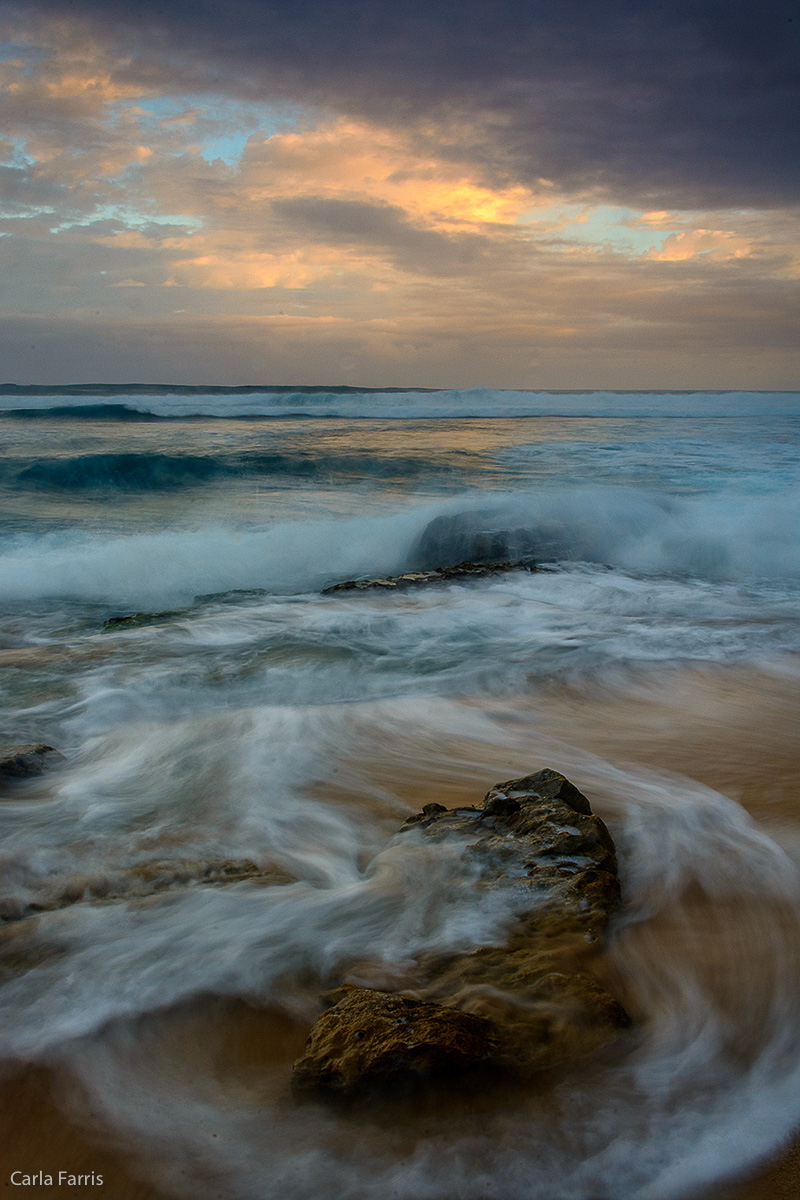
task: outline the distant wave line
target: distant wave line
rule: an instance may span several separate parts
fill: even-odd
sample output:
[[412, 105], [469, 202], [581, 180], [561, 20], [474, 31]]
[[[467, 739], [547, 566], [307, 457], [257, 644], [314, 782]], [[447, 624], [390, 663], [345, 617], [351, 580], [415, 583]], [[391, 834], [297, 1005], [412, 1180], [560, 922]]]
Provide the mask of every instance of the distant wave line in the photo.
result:
[[256, 420], [276, 419], [425, 420], [553, 418], [721, 418], [800, 415], [800, 394], [793, 392], [744, 392], [732, 391], [654, 392], [612, 391], [536, 392], [487, 389], [451, 390], [381, 390], [291, 388], [262, 391], [239, 389], [173, 389], [168, 392], [108, 389], [103, 392], [45, 392], [34, 388], [25, 394], [29, 403], [20, 405], [22, 391], [0, 394], [0, 414], [7, 418], [109, 420], [129, 421], [207, 419]]

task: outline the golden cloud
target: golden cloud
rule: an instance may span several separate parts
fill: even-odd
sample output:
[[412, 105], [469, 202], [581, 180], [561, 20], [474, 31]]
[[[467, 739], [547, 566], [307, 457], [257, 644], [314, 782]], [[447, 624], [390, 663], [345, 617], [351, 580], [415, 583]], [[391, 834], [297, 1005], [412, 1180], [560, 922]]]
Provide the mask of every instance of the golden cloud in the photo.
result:
[[660, 248], [649, 251], [646, 256], [652, 260], [673, 262], [682, 261], [701, 255], [717, 261], [742, 258], [750, 255], [753, 249], [751, 241], [730, 230], [713, 230], [699, 228], [694, 230], [672, 233], [665, 239]]
[[[0, 147], [11, 162], [23, 133], [28, 161], [6, 184], [23, 213], [8, 219], [0, 246], [29, 239], [31, 309], [63, 311], [66, 287], [85, 321], [105, 303], [125, 315], [139, 299], [173, 321], [176, 287], [191, 319], [219, 322], [220, 336], [231, 336], [231, 323], [263, 320], [287, 342], [288, 330], [317, 341], [327, 353], [368, 354], [400, 364], [411, 353], [422, 355], [443, 381], [447, 355], [476, 364], [484, 346], [496, 380], [520, 378], [514, 365], [556, 354], [592, 353], [626, 344], [626, 353], [650, 352], [667, 343], [698, 349], [723, 336], [713, 314], [723, 311], [726, 331], [752, 329], [751, 312], [764, 313], [775, 331], [780, 297], [770, 300], [771, 290], [789, 275], [797, 218], [791, 213], [645, 211], [630, 218], [631, 241], [614, 243], [613, 215], [605, 226], [592, 195], [563, 195], [550, 180], [528, 187], [490, 182], [468, 153], [472, 131], [453, 120], [445, 136], [430, 129], [425, 139], [404, 130], [330, 114], [315, 125], [252, 134], [238, 163], [202, 155], [212, 101], [158, 118], [153, 91], [124, 83], [99, 48], [75, 38], [32, 67], [21, 59], [0, 64], [6, 99], [0, 115], [11, 139]], [[126, 289], [148, 287], [144, 296], [126, 295]], [[220, 118], [217, 136], [230, 132]], [[262, 313], [268, 305], [287, 313]]]

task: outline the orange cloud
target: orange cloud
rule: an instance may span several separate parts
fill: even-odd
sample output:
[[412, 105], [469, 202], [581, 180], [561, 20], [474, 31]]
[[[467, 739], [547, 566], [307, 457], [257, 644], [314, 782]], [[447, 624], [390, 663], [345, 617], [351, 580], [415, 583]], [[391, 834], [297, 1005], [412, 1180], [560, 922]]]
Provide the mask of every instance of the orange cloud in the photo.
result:
[[537, 201], [530, 189], [519, 186], [492, 189], [478, 181], [467, 165], [420, 154], [402, 133], [342, 119], [311, 130], [277, 133], [268, 138], [251, 137], [239, 171], [242, 198], [258, 203], [276, 196], [304, 194], [350, 198], [363, 197], [404, 208], [412, 217], [419, 218], [438, 228], [513, 222]]
[[229, 290], [260, 289], [276, 287], [302, 289], [331, 275], [343, 267], [343, 257], [340, 251], [333, 251], [323, 247], [300, 249], [284, 254], [273, 254], [268, 252], [227, 247], [224, 251], [205, 253], [192, 257], [175, 260], [170, 265], [170, 275], [163, 286]]
[[[783, 294], [772, 296], [775, 280], [788, 274], [797, 221], [791, 214], [600, 210], [592, 195], [565, 195], [549, 180], [530, 186], [493, 184], [464, 148], [475, 142], [466, 126], [412, 133], [343, 117], [328, 117], [318, 125], [252, 135], [238, 164], [203, 158], [203, 135], [225, 137], [225, 121], [209, 119], [214, 101], [159, 118], [153, 90], [124, 85], [98, 48], [74, 39], [43, 62], [6, 61], [0, 68], [7, 92], [0, 118], [11, 140], [0, 145], [7, 161], [19, 161], [23, 134], [28, 161], [13, 178], [25, 220], [8, 218], [0, 248], [28, 236], [27, 302], [35, 311], [76, 312], [91, 325], [99, 311], [128, 315], [144, 297], [126, 289], [148, 287], [147, 313], [160, 320], [197, 319], [221, 331], [217, 343], [271, 308], [288, 312], [263, 318], [247, 352], [255, 363], [265, 329], [286, 347], [288, 376], [315, 338], [321, 364], [372, 354], [378, 379], [381, 364], [395, 362], [398, 379], [415, 354], [427, 364], [427, 380], [446, 381], [455, 361], [491, 371], [493, 380], [519, 381], [532, 356], [587, 354], [587, 377], [595, 371], [595, 354], [630, 349], [632, 380], [636, 354], [663, 346], [726, 345], [733, 328], [741, 345], [755, 327], [751, 311], [774, 332]], [[691, 262], [680, 298], [668, 263]], [[627, 242], [614, 234], [622, 225], [632, 232]], [[741, 299], [729, 283], [741, 279]]]
[[752, 245], [749, 239], [739, 236], [735, 232], [728, 230], [712, 230], [701, 228], [670, 234], [658, 249], [648, 251], [646, 257], [658, 261], [684, 261], [701, 255], [717, 261], [722, 261], [747, 257], [752, 253]]
[[63, 99], [73, 97], [89, 97], [103, 105], [137, 94], [142, 95], [142, 88], [132, 88], [127, 83], [124, 87], [113, 81], [110, 72], [98, 72], [87, 62], [82, 70], [65, 71], [56, 78], [48, 80], [44, 83], [44, 91], [47, 96], [54, 99]]

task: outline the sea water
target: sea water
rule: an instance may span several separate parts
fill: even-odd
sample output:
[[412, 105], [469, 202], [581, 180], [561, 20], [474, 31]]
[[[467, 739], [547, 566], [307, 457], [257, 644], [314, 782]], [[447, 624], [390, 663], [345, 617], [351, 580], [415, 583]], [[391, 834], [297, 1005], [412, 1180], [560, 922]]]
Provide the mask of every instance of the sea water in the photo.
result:
[[[291, 873], [288, 886], [184, 887], [147, 904], [76, 904], [38, 919], [31, 964], [0, 982], [0, 1051], [8, 1063], [46, 1064], [67, 1081], [74, 1120], [89, 1109], [161, 1193], [195, 1197], [438, 1200], [663, 1200], [692, 1195], [770, 1154], [800, 1126], [800, 810], [796, 809], [800, 551], [800, 396], [784, 394], [677, 394], [300, 391], [85, 389], [0, 395], [0, 662], [3, 666], [2, 741], [50, 743], [68, 758], [64, 767], [19, 786], [2, 803], [1, 902], [35, 903], [77, 872], [97, 880], [155, 860], [244, 858]], [[501, 943], [514, 914], [462, 887], [455, 859], [394, 837], [405, 816], [424, 802], [477, 803], [489, 785], [545, 766], [563, 771], [584, 790], [618, 842], [625, 904], [609, 946], [614, 986], [635, 1016], [636, 1033], [615, 1058], [569, 1070], [546, 1091], [473, 1110], [409, 1111], [389, 1126], [289, 1102], [291, 1056], [316, 1016], [320, 991], [354, 971], [377, 987], [407, 987], [419, 954]], [[331, 583], [455, 563], [489, 546], [543, 567], [407, 591], [322, 594]], [[103, 630], [108, 617], [146, 611], [170, 614], [151, 624]], [[231, 1048], [231, 1029], [257, 1019], [243, 1063]]]

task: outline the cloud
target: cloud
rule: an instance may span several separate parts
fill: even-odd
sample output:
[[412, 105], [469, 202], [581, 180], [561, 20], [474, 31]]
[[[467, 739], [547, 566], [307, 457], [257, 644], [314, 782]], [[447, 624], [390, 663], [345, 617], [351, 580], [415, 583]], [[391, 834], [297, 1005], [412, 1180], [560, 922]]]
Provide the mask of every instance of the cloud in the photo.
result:
[[[467, 296], [453, 296], [454, 316], [421, 304], [385, 317], [275, 315], [265, 316], [175, 314], [169, 320], [153, 315], [150, 305], [123, 319], [104, 312], [90, 320], [77, 315], [0, 317], [0, 340], [4, 347], [4, 375], [22, 382], [106, 381], [253, 384], [320, 384], [333, 380], [367, 386], [517, 387], [526, 388], [791, 388], [796, 377], [795, 325], [784, 317], [777, 321], [782, 299], [755, 279], [748, 289], [750, 317], [732, 295], [709, 316], [703, 285], [676, 274], [671, 298], [643, 278], [610, 280], [599, 309], [576, 304], [588, 281], [579, 275], [548, 281], [549, 295], [527, 309], [519, 296], [513, 310], [499, 313]], [[628, 289], [642, 306], [635, 316], [625, 295]]]
[[748, 256], [752, 251], [751, 243], [745, 238], [738, 237], [734, 231], [699, 228], [694, 230], [674, 233], [670, 234], [659, 247], [648, 252], [648, 258], [664, 261], [682, 261], [702, 254], [716, 260], [724, 260]]
[[559, 0], [437, 0], [398, 0], [394, 5], [365, 5], [362, 0], [296, 0], [290, 5], [231, 0], [225, 5], [179, 0], [38, 0], [36, 14], [63, 23], [82, 19], [117, 59], [106, 87], [172, 86], [184, 90], [210, 89], [250, 97], [287, 97], [349, 116], [411, 131], [446, 158], [448, 149], [481, 165], [487, 179], [531, 186], [543, 176], [569, 192], [595, 189], [616, 201], [658, 207], [707, 207], [781, 204], [797, 195], [798, 169], [796, 109], [798, 29], [789, 0], [767, 0], [755, 7], [750, 0], [636, 0]]
[[[27, 9], [28, 37], [1, 66], [0, 275], [5, 289], [4, 360], [22, 378], [37, 380], [50, 372], [108, 378], [283, 382], [572, 387], [791, 386], [796, 337], [792, 316], [798, 271], [798, 209], [779, 205], [793, 162], [776, 173], [734, 169], [723, 139], [707, 154], [724, 98], [753, 106], [741, 134], [752, 139], [758, 122], [768, 151], [787, 130], [767, 112], [781, 71], [761, 96], [757, 64], [770, 58], [769, 37], [747, 58], [736, 3], [726, 32], [685, 9], [609, 6], [500, 3], [490, 11], [465, 2], [460, 23], [447, 4], [357, 11], [349, 0], [322, 8], [300, 0], [291, 17], [274, 10], [274, 40], [265, 34], [265, 7], [233, 1], [224, 29], [216, 6], [138, 5], [46, 2]], [[693, 86], [711, 103], [664, 125], [664, 105], [687, 102]], [[683, 46], [672, 92], [656, 60]]]
[[273, 200], [271, 209], [295, 230], [327, 244], [355, 245], [376, 250], [401, 270], [430, 275], [461, 274], [483, 268], [497, 248], [492, 238], [472, 232], [456, 235], [414, 225], [402, 208], [359, 201], [307, 196]]

